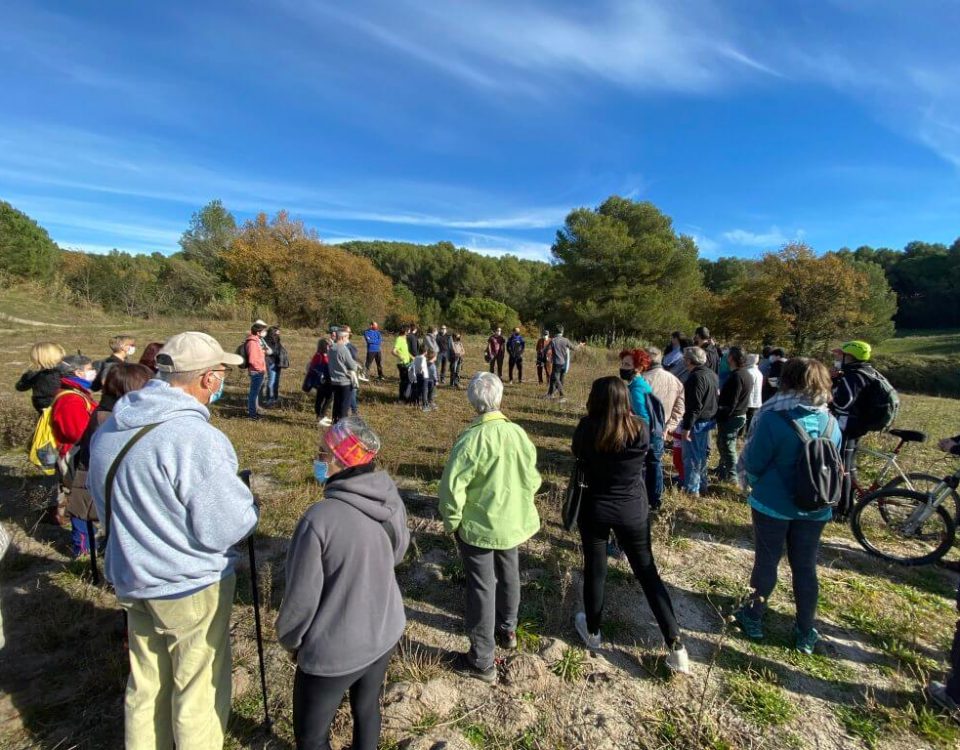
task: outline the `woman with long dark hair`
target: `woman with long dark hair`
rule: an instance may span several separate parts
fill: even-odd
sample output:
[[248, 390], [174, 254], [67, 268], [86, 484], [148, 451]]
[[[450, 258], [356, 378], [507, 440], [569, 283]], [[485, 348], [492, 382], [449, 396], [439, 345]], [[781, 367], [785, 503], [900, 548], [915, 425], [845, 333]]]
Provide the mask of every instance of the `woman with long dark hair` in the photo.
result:
[[668, 648], [667, 665], [672, 671], [689, 673], [689, 663], [668, 592], [660, 577], [652, 554], [648, 502], [644, 478], [644, 464], [650, 441], [648, 425], [631, 413], [629, 391], [618, 376], [595, 379], [587, 403], [587, 416], [580, 420], [573, 437], [573, 455], [582, 463], [587, 487], [578, 520], [584, 557], [583, 590], [585, 610], [575, 615], [575, 627], [588, 648], [599, 649], [607, 558], [606, 543], [612, 530], [646, 596]]

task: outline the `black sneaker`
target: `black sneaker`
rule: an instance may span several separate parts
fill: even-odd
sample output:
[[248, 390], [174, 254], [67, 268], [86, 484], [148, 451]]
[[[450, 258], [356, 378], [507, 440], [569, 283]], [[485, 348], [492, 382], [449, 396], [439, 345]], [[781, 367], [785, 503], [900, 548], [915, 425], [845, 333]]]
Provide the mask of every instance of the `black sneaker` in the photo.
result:
[[496, 635], [496, 643], [502, 648], [506, 650], [515, 650], [518, 644], [515, 630], [509, 630], [498, 628]]
[[452, 666], [453, 671], [462, 676], [474, 678], [486, 683], [491, 684], [495, 683], [497, 679], [497, 671], [495, 666], [491, 666], [489, 669], [485, 670], [480, 669], [471, 662], [467, 653], [457, 653], [453, 661]]

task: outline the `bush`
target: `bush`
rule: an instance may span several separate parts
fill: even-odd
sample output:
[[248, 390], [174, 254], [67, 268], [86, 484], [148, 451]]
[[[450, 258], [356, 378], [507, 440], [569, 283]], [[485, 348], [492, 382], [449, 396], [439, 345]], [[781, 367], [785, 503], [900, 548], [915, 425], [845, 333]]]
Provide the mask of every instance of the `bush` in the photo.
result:
[[448, 316], [454, 328], [464, 333], [488, 333], [494, 328], [500, 325], [505, 331], [520, 325], [519, 315], [516, 311], [504, 304], [488, 298], [466, 297], [458, 297], [453, 300], [448, 311]]
[[20, 448], [26, 450], [33, 433], [38, 417], [34, 411], [19, 401], [12, 401], [8, 399], [0, 402], [0, 449], [4, 450]]
[[892, 385], [900, 391], [934, 396], [958, 398], [960, 394], [960, 355], [942, 356], [898, 355], [880, 355], [873, 358], [874, 366], [889, 379]]

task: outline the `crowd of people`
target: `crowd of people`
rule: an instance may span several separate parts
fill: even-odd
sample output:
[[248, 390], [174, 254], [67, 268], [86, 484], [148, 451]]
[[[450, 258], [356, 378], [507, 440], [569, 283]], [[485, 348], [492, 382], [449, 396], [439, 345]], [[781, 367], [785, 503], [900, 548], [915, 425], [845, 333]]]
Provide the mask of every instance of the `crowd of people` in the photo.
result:
[[[104, 572], [127, 616], [130, 672], [125, 701], [125, 735], [128, 748], [221, 748], [231, 704], [230, 613], [236, 586], [237, 544], [254, 532], [260, 517], [256, 499], [238, 473], [238, 458], [228, 438], [210, 423], [210, 407], [222, 396], [229, 367], [248, 369], [248, 416], [278, 401], [281, 371], [290, 365], [277, 328], [257, 320], [235, 354], [205, 333], [185, 332], [149, 346], [135, 364], [136, 340], [128, 335], [110, 339], [111, 356], [96, 364], [53, 343], [36, 343], [31, 352], [32, 368], [18, 382], [56, 437], [58, 494], [53, 520], [69, 519], [75, 555], [104, 553]], [[655, 565], [650, 519], [663, 502], [665, 446], [672, 441], [679, 484], [689, 498], [708, 495], [710, 434], [716, 430], [717, 480], [739, 482], [751, 509], [755, 547], [749, 597], [732, 615], [748, 638], [764, 639], [764, 612], [776, 586], [778, 564], [786, 550], [796, 605], [794, 647], [809, 655], [816, 647], [817, 557], [823, 526], [845, 508], [822, 492], [799, 491], [813, 444], [822, 458], [818, 468], [840, 480], [852, 465], [857, 440], [886, 421], [892, 408], [877, 385], [869, 344], [855, 340], [838, 347], [832, 371], [815, 359], [719, 346], [702, 326], [690, 341], [677, 332], [668, 347], [622, 350], [617, 373], [593, 381], [583, 416], [571, 436], [571, 455], [583, 470], [584, 500], [575, 519], [583, 553], [582, 604], [572, 624], [587, 649], [602, 649], [604, 592], [611, 534], [629, 563], [663, 636], [669, 670], [690, 673], [690, 659], [670, 594]], [[406, 625], [402, 594], [394, 572], [410, 543], [405, 508], [393, 478], [376, 464], [381, 439], [357, 413], [359, 383], [375, 370], [381, 380], [384, 339], [376, 322], [363, 335], [367, 349], [363, 367], [348, 326], [336, 327], [319, 341], [302, 388], [315, 391], [321, 433], [312, 471], [324, 500], [308, 507], [288, 544], [285, 592], [276, 624], [277, 637], [296, 665], [293, 692], [294, 731], [300, 748], [328, 748], [331, 722], [345, 694], [350, 694], [355, 750], [374, 750], [380, 734], [380, 699], [387, 666]], [[452, 658], [456, 672], [491, 684], [498, 680], [497, 649], [516, 649], [520, 598], [520, 547], [539, 531], [537, 450], [523, 429], [503, 414], [502, 362], [508, 357], [508, 381], [522, 382], [525, 342], [518, 328], [506, 339], [496, 328], [484, 349], [489, 369], [471, 376], [465, 394], [476, 415], [450, 450], [439, 485], [438, 511], [457, 548], [464, 570], [464, 625], [470, 648]], [[464, 352], [462, 337], [440, 326], [420, 333], [411, 325], [394, 341], [401, 401], [432, 409], [437, 384], [459, 388]], [[552, 337], [546, 330], [536, 344], [538, 383], [549, 382], [548, 397], [561, 399], [573, 348], [560, 327]], [[929, 686], [931, 695], [955, 713], [960, 702], [960, 622], [948, 682]], [[959, 436], [940, 442], [941, 448], [960, 456]]]

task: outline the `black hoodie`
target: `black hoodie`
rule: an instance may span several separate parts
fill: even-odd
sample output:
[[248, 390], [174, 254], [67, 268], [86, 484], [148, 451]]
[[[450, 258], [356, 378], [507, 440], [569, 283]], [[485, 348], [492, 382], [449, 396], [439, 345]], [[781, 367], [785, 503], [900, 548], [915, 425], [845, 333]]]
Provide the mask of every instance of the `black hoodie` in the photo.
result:
[[35, 410], [40, 413], [46, 408], [52, 405], [56, 393], [61, 387], [62, 372], [58, 367], [36, 371], [30, 370], [24, 373], [15, 385], [17, 391], [32, 391], [32, 403]]

